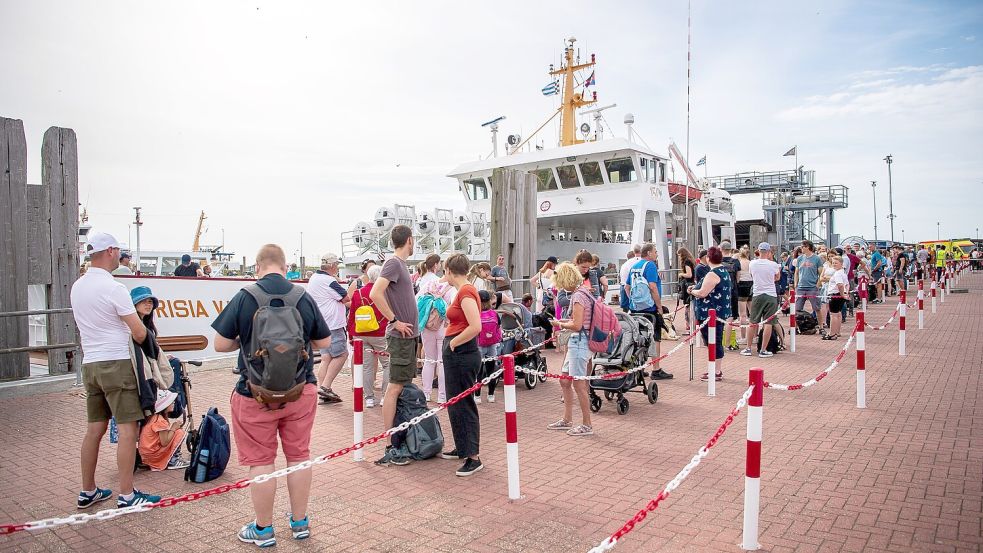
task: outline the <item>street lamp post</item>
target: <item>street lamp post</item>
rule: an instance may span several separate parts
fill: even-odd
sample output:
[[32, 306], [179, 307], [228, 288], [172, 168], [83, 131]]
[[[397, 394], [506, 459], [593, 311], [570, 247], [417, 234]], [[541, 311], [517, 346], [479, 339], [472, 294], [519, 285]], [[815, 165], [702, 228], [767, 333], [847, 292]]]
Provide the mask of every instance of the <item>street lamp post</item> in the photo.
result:
[[937, 240], [940, 240], [940, 222], [937, 222]]
[[889, 214], [891, 233], [891, 241], [894, 242], [894, 223], [895, 215], [893, 211], [893, 188], [891, 166], [893, 160], [892, 155], [888, 154], [884, 159], [887, 163], [889, 180]]
[[878, 238], [877, 216], [876, 199], [876, 181], [871, 181], [872, 190], [873, 194], [873, 210], [874, 232], [874, 241], [877, 242]]

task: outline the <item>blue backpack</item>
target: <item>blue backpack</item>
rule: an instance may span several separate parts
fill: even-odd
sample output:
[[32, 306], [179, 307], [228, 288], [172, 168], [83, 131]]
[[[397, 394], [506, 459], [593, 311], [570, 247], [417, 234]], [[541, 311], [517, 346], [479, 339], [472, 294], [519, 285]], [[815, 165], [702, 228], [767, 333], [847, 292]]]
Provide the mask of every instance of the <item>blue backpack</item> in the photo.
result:
[[649, 288], [649, 282], [644, 276], [644, 269], [650, 261], [647, 261], [639, 267], [633, 268], [629, 273], [630, 278], [629, 291], [629, 306], [632, 311], [645, 311], [651, 309], [655, 304]]
[[217, 408], [212, 407], [203, 418], [198, 430], [198, 439], [193, 448], [190, 464], [187, 468], [184, 476], [184, 480], [198, 483], [205, 482], [215, 479], [222, 475], [229, 461], [231, 448], [229, 427], [225, 419], [218, 412]]

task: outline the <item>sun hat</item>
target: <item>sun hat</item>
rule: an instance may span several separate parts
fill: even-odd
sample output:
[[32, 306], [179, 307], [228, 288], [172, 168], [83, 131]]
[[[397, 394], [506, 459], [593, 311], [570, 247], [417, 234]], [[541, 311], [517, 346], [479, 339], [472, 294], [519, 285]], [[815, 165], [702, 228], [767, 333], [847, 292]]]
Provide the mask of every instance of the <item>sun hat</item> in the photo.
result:
[[134, 288], [130, 292], [131, 300], [134, 305], [148, 298], [153, 300], [153, 308], [157, 309], [159, 305], [159, 301], [153, 294], [151, 289], [146, 286], [139, 286]]
[[177, 397], [177, 393], [169, 390], [160, 389], [157, 393], [157, 398], [155, 404], [155, 412], [160, 413], [173, 403]]
[[337, 254], [331, 253], [327, 253], [321, 256], [321, 265], [335, 265], [340, 262], [340, 258]]

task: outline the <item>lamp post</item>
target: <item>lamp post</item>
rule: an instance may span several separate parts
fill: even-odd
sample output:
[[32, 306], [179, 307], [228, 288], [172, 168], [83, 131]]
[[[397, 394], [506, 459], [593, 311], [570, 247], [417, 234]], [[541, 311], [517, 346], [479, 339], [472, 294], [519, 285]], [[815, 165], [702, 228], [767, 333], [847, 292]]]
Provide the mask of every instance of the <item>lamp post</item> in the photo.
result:
[[937, 240], [940, 240], [940, 222], [937, 222]]
[[872, 190], [873, 194], [873, 210], [874, 232], [874, 241], [877, 242], [878, 240], [877, 214], [876, 201], [876, 181], [871, 181]]
[[884, 159], [887, 163], [889, 180], [889, 215], [891, 231], [891, 241], [894, 242], [894, 223], [895, 215], [893, 211], [893, 188], [891, 166], [893, 160], [892, 155], [888, 154]]

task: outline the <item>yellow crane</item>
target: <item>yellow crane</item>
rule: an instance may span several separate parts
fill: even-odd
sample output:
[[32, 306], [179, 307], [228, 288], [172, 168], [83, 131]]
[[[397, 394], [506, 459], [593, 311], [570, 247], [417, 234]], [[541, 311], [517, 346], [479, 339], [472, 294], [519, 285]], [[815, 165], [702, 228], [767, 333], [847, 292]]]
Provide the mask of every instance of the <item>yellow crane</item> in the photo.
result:
[[200, 245], [200, 238], [202, 234], [203, 230], [203, 225], [206, 218], [207, 218], [204, 211], [201, 211], [198, 221], [193, 243], [192, 249], [192, 253], [197, 253], [199, 249]]

